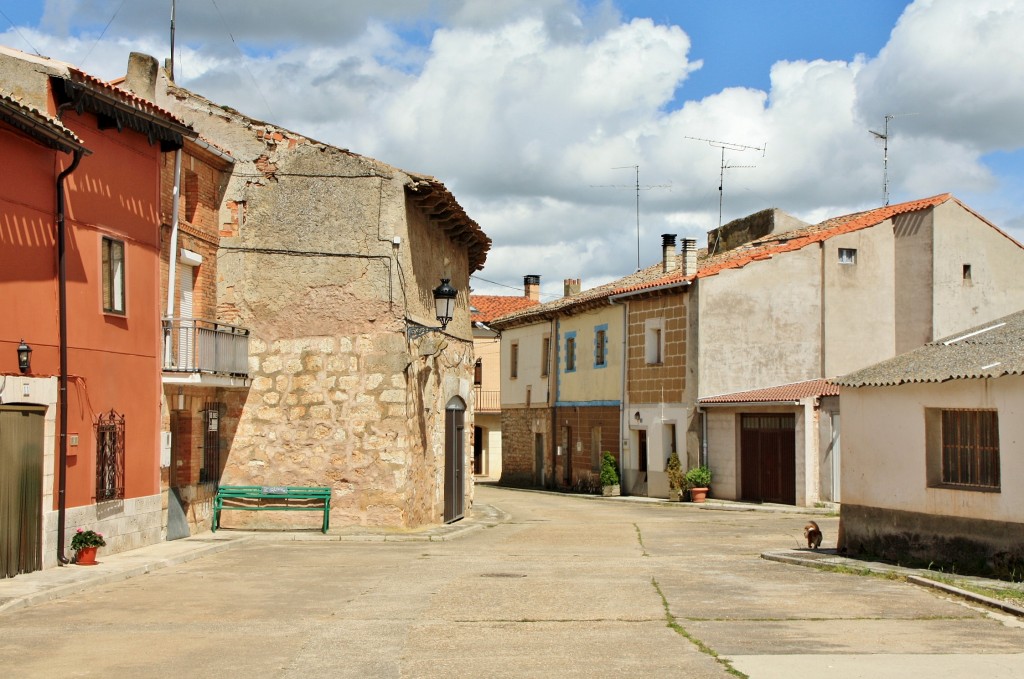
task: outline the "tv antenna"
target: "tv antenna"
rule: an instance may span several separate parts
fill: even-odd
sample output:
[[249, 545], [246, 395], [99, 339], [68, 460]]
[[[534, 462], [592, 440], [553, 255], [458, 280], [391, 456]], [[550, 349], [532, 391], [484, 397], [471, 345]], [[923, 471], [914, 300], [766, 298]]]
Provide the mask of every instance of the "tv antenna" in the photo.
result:
[[[753, 150], [762, 152], [762, 158], [766, 153], [766, 143], [759, 147], [730, 142], [687, 136], [684, 138], [706, 142], [711, 146], [721, 149], [720, 175], [719, 192], [719, 215], [718, 226], [721, 227], [722, 221], [724, 173], [726, 169], [754, 168], [754, 165], [737, 165], [727, 164], [725, 160], [725, 151], [744, 151]], [[713, 250], [708, 254], [714, 254]]]
[[639, 182], [639, 165], [630, 165], [628, 166], [618, 166], [610, 169], [633, 169], [635, 173], [635, 185], [590, 185], [594, 188], [628, 188], [635, 189], [637, 249], [637, 270], [639, 271], [641, 267], [640, 262], [640, 237], [639, 204], [641, 190], [649, 190], [663, 188], [671, 189], [671, 184], [655, 185], [647, 185], [641, 186]]
[[905, 113], [903, 114], [886, 114], [884, 117], [884, 128], [882, 133], [869, 129], [868, 131], [878, 139], [883, 140], [883, 193], [885, 206], [889, 205], [888, 176], [887, 170], [888, 160], [889, 121], [897, 117], [917, 115], [917, 113]]

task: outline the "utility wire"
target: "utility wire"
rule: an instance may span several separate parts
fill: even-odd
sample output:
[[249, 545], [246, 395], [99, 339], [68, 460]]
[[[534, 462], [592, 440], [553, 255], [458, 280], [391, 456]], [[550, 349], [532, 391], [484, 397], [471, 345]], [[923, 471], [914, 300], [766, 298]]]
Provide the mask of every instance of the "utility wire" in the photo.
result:
[[245, 55], [237, 43], [222, 12], [217, 4], [216, 0], [210, 0], [221, 19], [225, 29], [241, 58], [242, 64], [249, 76], [256, 90], [259, 94], [270, 114], [270, 119], [276, 119], [274, 112], [262, 90], [259, 85], [259, 83], [249, 68]]
[[32, 49], [36, 56], [42, 56], [40, 52], [35, 47], [25, 36], [20, 30], [19, 28], [1, 8], [0, 13], [8, 22], [21, 39]]
[[83, 58], [81, 64], [83, 67], [100, 41], [102, 40], [106, 32], [124, 5], [126, 0], [122, 0], [122, 1], [104, 27], [102, 31]]
[[[470, 276], [471, 279], [483, 282], [500, 287], [516, 290], [522, 292], [522, 286], [515, 286], [497, 282], [486, 279], [478, 275], [474, 274]], [[541, 293], [542, 297], [560, 298], [563, 296], [552, 293]]]

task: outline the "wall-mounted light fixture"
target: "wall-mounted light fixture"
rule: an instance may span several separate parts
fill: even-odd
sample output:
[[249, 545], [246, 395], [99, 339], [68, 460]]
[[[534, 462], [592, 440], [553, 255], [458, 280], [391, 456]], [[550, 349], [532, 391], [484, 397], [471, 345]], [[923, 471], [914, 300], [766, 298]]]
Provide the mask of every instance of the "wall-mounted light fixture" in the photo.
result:
[[643, 421], [640, 414], [639, 411], [636, 411], [634, 415], [634, 419], [638, 425], [639, 424]]
[[458, 291], [450, 285], [450, 279], [442, 278], [439, 286], [433, 290], [436, 317], [440, 324], [439, 328], [419, 325], [407, 325], [407, 336], [411, 339], [417, 338], [431, 331], [444, 331], [447, 325], [453, 317]]
[[179, 386], [177, 394], [177, 410], [185, 410], [185, 399], [183, 391], [183, 387]]
[[22, 338], [17, 350], [19, 371], [24, 374], [30, 373], [31, 367], [31, 354], [33, 350], [29, 344], [28, 346]]

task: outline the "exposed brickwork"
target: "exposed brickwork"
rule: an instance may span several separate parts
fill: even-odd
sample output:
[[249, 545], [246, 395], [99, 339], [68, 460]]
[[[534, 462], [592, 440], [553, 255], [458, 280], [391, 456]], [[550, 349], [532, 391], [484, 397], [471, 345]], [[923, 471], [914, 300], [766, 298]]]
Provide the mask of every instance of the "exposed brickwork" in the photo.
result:
[[[686, 356], [687, 349], [686, 322], [688, 296], [684, 293], [675, 293], [644, 299], [631, 300], [629, 306], [628, 333], [628, 376], [627, 391], [629, 403], [682, 402], [685, 388]], [[664, 349], [662, 353], [663, 364], [647, 364], [646, 345], [646, 322], [650, 319], [662, 319]]]
[[543, 408], [504, 408], [501, 414], [502, 456], [502, 471], [500, 482], [504, 485], [524, 487], [531, 487], [539, 485], [536, 467], [536, 435], [543, 435], [544, 457], [546, 470], [545, 479], [551, 480], [550, 461], [550, 427], [551, 423], [550, 410]]
[[[569, 488], [599, 486], [601, 452], [610, 452], [618, 459], [620, 423], [620, 410], [618, 406], [556, 407], [556, 420], [558, 427], [558, 445], [562, 447], [563, 454], [557, 457], [556, 479], [559, 486]], [[571, 479], [567, 479], [567, 466], [571, 455]], [[600, 437], [595, 441], [596, 428], [600, 428]]]

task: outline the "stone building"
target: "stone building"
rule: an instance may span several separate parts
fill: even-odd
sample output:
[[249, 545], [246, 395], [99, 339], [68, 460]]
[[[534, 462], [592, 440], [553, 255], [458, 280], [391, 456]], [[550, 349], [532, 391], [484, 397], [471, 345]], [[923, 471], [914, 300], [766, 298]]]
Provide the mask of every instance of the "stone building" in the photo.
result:
[[[412, 527], [460, 518], [472, 501], [469, 434], [473, 416], [473, 350], [468, 297], [468, 275], [482, 267], [491, 242], [441, 182], [428, 176], [411, 173], [242, 114], [175, 85], [150, 57], [132, 54], [126, 86], [136, 92], [154, 91], [154, 100], [189, 123], [202, 137], [233, 158], [219, 208], [220, 243], [217, 252], [217, 321], [249, 330], [248, 376], [252, 379], [218, 482], [225, 484], [330, 486], [333, 490], [331, 525], [379, 525]], [[437, 326], [432, 292], [444, 278], [459, 292], [453, 317], [444, 330]], [[306, 514], [233, 512], [225, 516], [227, 524], [316, 521]]]

